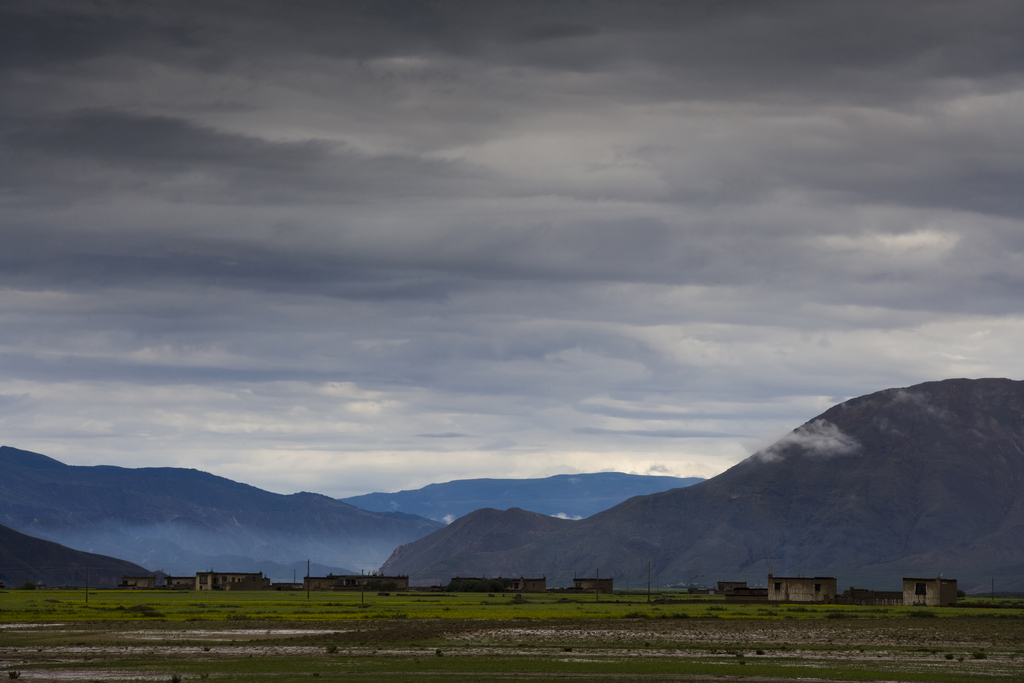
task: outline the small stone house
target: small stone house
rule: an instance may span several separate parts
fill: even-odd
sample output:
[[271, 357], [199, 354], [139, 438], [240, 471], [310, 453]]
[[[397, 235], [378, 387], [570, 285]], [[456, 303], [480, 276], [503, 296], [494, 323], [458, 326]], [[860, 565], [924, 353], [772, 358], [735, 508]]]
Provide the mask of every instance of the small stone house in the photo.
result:
[[927, 606], [931, 607], [946, 606], [955, 606], [957, 602], [957, 580], [953, 579], [931, 578], [911, 578], [903, 577], [903, 604], [907, 606]]
[[613, 578], [573, 578], [573, 591], [604, 594], [613, 594]]
[[156, 576], [130, 576], [124, 575], [121, 579], [121, 583], [116, 587], [120, 589], [156, 589]]
[[547, 591], [546, 582], [546, 577], [536, 578], [527, 578], [521, 577], [517, 579], [512, 579], [508, 586], [508, 590], [523, 593], [543, 593]]
[[195, 590], [250, 591], [269, 589], [270, 579], [262, 576], [262, 572], [252, 573], [226, 572], [197, 572], [195, 580]]
[[176, 590], [196, 590], [196, 576], [168, 576], [170, 575], [164, 577], [164, 588]]
[[833, 577], [776, 577], [768, 574], [768, 602], [775, 602], [833, 603], [837, 594], [837, 580]]
[[740, 588], [747, 588], [747, 581], [717, 581], [716, 593], [726, 594], [734, 591]]
[[336, 575], [330, 574], [323, 577], [305, 577], [302, 586], [302, 590], [321, 591], [358, 591], [362, 590], [381, 591], [401, 591], [408, 590], [409, 582], [409, 576], [357, 575]]
[[840, 596], [837, 596], [836, 603], [840, 604], [866, 606], [899, 606], [903, 604], [903, 593], [900, 591], [878, 591], [851, 587]]

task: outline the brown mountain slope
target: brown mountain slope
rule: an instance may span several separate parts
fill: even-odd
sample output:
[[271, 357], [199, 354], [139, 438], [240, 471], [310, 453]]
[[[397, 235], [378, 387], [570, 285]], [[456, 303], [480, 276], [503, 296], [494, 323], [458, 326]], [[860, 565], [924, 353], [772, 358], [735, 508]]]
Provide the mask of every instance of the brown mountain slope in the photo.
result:
[[149, 575], [153, 573], [140, 566], [117, 558], [74, 550], [53, 542], [26, 535], [0, 524], [0, 578], [8, 588], [17, 587], [27, 582], [42, 583], [51, 586], [85, 586], [87, 581], [91, 587], [114, 587], [119, 583], [122, 575]]
[[[466, 562], [491, 574], [534, 573], [565, 583], [576, 572], [614, 575], [618, 580], [640, 581], [650, 560], [657, 583], [738, 578], [763, 582], [770, 563], [776, 574], [836, 574], [842, 584], [867, 582], [880, 587], [895, 585], [901, 575], [942, 573], [959, 578], [963, 588], [982, 588], [992, 578], [1005, 589], [1024, 590], [1024, 389], [1024, 383], [1001, 379], [956, 379], [884, 391], [843, 402], [719, 476], [688, 488], [636, 497], [606, 511], [543, 534], [506, 539], [506, 549], [485, 566], [482, 556], [463, 553], [456, 561], [440, 552], [428, 563], [410, 549], [422, 543], [440, 548], [434, 538], [446, 529], [397, 550], [385, 568], [417, 575], [425, 568], [445, 566], [460, 573]], [[402, 561], [416, 555], [417, 564]]]
[[[515, 508], [504, 512], [485, 507], [459, 518], [447, 527], [422, 539], [425, 543], [415, 542], [398, 547], [384, 566], [385, 571], [392, 564], [422, 567], [415, 578], [421, 583], [444, 584], [453, 576], [495, 576], [501, 572], [505, 576], [516, 576], [530, 574], [531, 567], [519, 563], [514, 554], [509, 554], [509, 550], [535, 539], [541, 539], [573, 522]], [[491, 571], [496, 566], [503, 567], [502, 572]]]

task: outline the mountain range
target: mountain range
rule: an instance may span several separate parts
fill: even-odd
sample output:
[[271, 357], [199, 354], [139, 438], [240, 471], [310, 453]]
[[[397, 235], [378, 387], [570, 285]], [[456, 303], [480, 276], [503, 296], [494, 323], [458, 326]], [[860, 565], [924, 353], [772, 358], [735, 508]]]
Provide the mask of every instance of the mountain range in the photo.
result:
[[419, 583], [447, 581], [451, 576], [547, 576], [551, 585], [566, 585], [574, 574], [612, 576], [619, 582], [645, 583], [649, 567], [655, 584], [712, 583], [717, 580], [745, 580], [763, 585], [766, 575], [835, 575], [843, 586], [858, 583], [881, 589], [898, 587], [901, 575], [958, 577], [962, 589], [981, 590], [993, 579], [1002, 590], [1024, 590], [1024, 383], [1005, 379], [954, 379], [877, 392], [839, 404], [718, 476], [689, 487], [636, 497], [580, 521], [558, 520], [522, 510], [480, 509], [425, 537], [397, 548], [381, 571], [408, 574]]
[[341, 499], [364, 510], [381, 511], [400, 511], [448, 522], [484, 507], [503, 509], [518, 507], [545, 515], [574, 519], [586, 517], [611, 507], [631, 497], [692, 485], [704, 479], [641, 475], [614, 472], [557, 475], [545, 478], [525, 479], [468, 479], [428, 485], [420, 489], [386, 493], [373, 493]]
[[307, 558], [316, 562], [321, 572], [350, 573], [378, 566], [398, 544], [409, 542], [440, 528], [443, 523], [400, 512], [369, 512], [329, 497], [312, 493], [276, 494], [197, 470], [178, 468], [126, 468], [107, 466], [70, 466], [47, 456], [4, 446], [0, 448], [0, 522], [18, 531], [81, 550], [120, 557], [143, 566], [173, 574], [189, 574], [214, 567], [240, 571], [261, 571], [275, 579], [291, 581], [293, 574], [304, 575]]
[[74, 550], [58, 544], [26, 535], [0, 524], [0, 580], [9, 588], [15, 588], [29, 582], [51, 586], [73, 586], [114, 587], [119, 583], [122, 575], [147, 575], [152, 573], [138, 565], [111, 557]]

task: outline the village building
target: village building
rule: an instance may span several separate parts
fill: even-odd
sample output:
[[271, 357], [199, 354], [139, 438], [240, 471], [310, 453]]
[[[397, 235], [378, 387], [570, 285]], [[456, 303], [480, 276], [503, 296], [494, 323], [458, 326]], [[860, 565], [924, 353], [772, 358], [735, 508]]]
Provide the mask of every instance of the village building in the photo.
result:
[[409, 576], [388, 576], [368, 574], [364, 575], [337, 575], [329, 574], [323, 577], [305, 577], [302, 586], [302, 590], [321, 591], [358, 591], [362, 590], [383, 591], [401, 591], [408, 590], [409, 582]]
[[740, 602], [744, 603], [755, 602], [766, 602], [768, 599], [768, 590], [765, 588], [756, 588], [748, 587], [746, 582], [730, 581], [719, 581], [715, 592], [724, 595], [726, 602]]
[[269, 589], [270, 585], [270, 579], [262, 576], [262, 572], [252, 573], [230, 572], [200, 572], [196, 574], [195, 585], [195, 590], [251, 591]]
[[521, 577], [518, 579], [511, 579], [507, 590], [523, 593], [541, 593], [546, 592], [546, 577], [536, 578], [527, 578]]
[[119, 589], [138, 590], [153, 589], [157, 588], [155, 576], [129, 576], [125, 575], [121, 577], [121, 583], [116, 587]]
[[833, 577], [776, 577], [768, 574], [768, 594], [767, 598], [769, 602], [795, 602], [818, 603], [833, 603], [837, 594], [837, 580]]
[[900, 591], [876, 591], [868, 589], [860, 589], [852, 587], [836, 598], [836, 603], [840, 604], [866, 606], [898, 606], [903, 605], [903, 593]]
[[303, 579], [302, 589], [310, 591], [329, 591], [334, 589], [340, 577], [332, 575], [320, 577], [308, 576]]
[[574, 578], [572, 591], [603, 594], [613, 594], [613, 578]]
[[716, 592], [719, 593], [726, 594], [739, 588], [747, 588], [747, 581], [717, 581]]
[[955, 606], [957, 602], [957, 580], [953, 579], [931, 578], [905, 578], [903, 580], [903, 590], [902, 595], [903, 605], [912, 606], [927, 606], [931, 607], [946, 606]]
[[196, 590], [196, 576], [168, 576], [170, 575], [164, 577], [164, 588], [176, 590]]

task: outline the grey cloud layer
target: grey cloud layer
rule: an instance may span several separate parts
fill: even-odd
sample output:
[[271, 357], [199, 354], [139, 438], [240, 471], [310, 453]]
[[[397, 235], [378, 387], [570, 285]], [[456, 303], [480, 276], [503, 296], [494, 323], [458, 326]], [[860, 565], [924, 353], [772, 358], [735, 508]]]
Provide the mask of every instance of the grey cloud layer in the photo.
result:
[[566, 466], [713, 473], [837, 399], [874, 389], [955, 374], [1022, 374], [1014, 347], [1022, 328], [1024, 216], [1024, 10], [1019, 3], [570, 3], [33, 3], [0, 8], [0, 357], [0, 425], [13, 445], [55, 449], [95, 461], [145, 449], [155, 462], [210, 463], [279, 483], [280, 457], [315, 482], [352, 452], [380, 452], [340, 494], [443, 478], [402, 454], [462, 451], [477, 475], [530, 474], [562, 461]]

